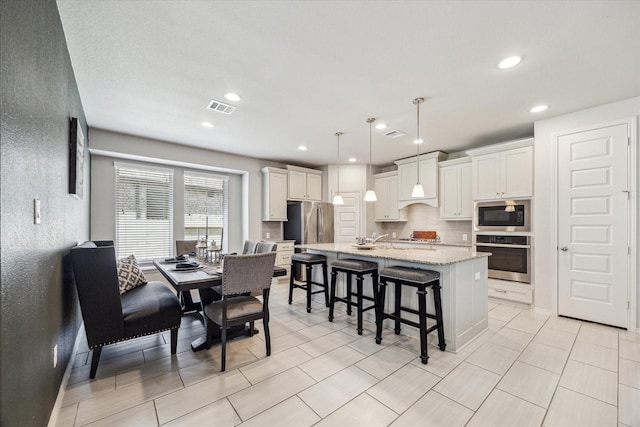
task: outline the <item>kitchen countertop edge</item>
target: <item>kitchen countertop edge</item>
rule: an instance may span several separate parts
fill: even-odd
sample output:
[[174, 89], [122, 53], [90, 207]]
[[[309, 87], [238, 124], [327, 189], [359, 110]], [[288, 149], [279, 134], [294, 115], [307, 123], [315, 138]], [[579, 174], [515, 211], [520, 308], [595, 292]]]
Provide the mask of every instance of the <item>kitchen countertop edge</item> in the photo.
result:
[[351, 243], [324, 243], [322, 244], [308, 244], [296, 245], [295, 247], [300, 249], [313, 250], [338, 253], [399, 261], [438, 265], [447, 265], [475, 259], [490, 256], [490, 253], [482, 252], [464, 252], [452, 250], [440, 249], [433, 249], [387, 248], [379, 247], [368, 250], [354, 248]]

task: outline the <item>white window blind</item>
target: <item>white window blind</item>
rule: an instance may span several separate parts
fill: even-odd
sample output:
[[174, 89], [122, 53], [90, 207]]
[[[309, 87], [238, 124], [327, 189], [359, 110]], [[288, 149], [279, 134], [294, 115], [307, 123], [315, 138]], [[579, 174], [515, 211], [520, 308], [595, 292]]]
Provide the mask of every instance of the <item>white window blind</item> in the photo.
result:
[[219, 247], [223, 247], [224, 230], [227, 226], [227, 205], [228, 201], [227, 190], [227, 177], [186, 171], [184, 177], [184, 240], [197, 240], [205, 237], [209, 243], [213, 239]]
[[173, 239], [173, 170], [167, 169], [146, 167], [116, 163], [115, 167], [116, 173], [116, 251], [118, 257], [125, 257], [133, 253], [139, 260], [144, 261], [159, 257], [165, 257], [172, 253]]

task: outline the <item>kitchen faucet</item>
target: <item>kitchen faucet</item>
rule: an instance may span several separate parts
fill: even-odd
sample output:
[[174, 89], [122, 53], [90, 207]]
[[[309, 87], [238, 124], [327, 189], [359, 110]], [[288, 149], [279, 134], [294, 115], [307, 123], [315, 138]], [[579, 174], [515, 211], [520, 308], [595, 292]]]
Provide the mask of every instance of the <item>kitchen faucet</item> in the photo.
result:
[[376, 237], [377, 232], [373, 232], [372, 235], [372, 242], [370, 243], [374, 244], [379, 240], [385, 237], [388, 237], [388, 234], [384, 234]]

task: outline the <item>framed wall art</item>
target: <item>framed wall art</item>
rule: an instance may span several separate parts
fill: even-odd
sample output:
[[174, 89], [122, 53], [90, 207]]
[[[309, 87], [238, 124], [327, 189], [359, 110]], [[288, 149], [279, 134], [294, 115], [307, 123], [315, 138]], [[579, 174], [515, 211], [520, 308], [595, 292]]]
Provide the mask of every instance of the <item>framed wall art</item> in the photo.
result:
[[69, 193], [80, 199], [84, 198], [83, 197], [84, 157], [85, 147], [85, 138], [82, 127], [77, 118], [71, 118], [70, 125], [69, 156]]

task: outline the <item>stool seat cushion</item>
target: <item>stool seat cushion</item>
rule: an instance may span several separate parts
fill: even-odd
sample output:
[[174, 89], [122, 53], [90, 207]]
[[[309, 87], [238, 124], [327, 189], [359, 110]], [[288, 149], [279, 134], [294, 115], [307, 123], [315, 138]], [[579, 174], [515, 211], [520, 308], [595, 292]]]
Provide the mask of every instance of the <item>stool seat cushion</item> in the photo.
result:
[[331, 262], [331, 266], [343, 269], [346, 269], [354, 271], [363, 271], [377, 269], [378, 265], [377, 263], [353, 259], [339, 259]]
[[396, 279], [416, 283], [428, 283], [440, 279], [440, 273], [436, 271], [419, 269], [407, 267], [397, 266], [395, 267], [390, 267], [382, 269], [379, 271], [380, 278]]
[[305, 262], [320, 262], [325, 261], [326, 263], [326, 256], [322, 255], [305, 253], [294, 253], [291, 257], [292, 261]]

